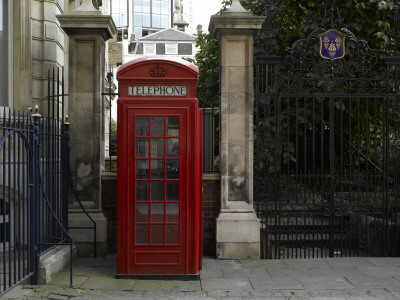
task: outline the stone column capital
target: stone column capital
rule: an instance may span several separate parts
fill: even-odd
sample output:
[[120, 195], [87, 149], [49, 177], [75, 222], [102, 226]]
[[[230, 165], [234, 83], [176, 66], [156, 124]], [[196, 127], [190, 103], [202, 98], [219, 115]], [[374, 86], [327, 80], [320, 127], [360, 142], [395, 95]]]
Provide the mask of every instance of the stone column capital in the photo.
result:
[[238, 4], [233, 5], [227, 10], [219, 15], [211, 16], [209, 27], [209, 31], [211, 36], [219, 40], [222, 37], [220, 36], [229, 34], [234, 35], [254, 35], [262, 26], [266, 18], [265, 16], [254, 16], [252, 12], [245, 10], [242, 6], [238, 7]]
[[68, 36], [81, 33], [88, 34], [88, 33], [99, 34], [103, 37], [104, 41], [110, 39], [116, 34], [117, 30], [116, 26], [111, 16], [91, 13], [83, 14], [79, 12], [73, 11], [68, 14], [60, 15], [56, 16], [60, 23], [61, 27]]

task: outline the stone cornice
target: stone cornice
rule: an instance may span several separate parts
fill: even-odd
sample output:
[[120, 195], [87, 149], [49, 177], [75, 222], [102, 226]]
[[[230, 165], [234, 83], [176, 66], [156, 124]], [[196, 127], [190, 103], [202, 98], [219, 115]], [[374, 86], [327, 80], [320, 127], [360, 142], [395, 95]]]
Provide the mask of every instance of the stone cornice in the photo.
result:
[[248, 13], [223, 13], [218, 16], [212, 16], [210, 20], [209, 29], [208, 29], [212, 37], [219, 39], [222, 31], [226, 34], [242, 34], [247, 31], [250, 34], [254, 34], [257, 30], [261, 29], [266, 17], [264, 16], [255, 16], [250, 12]]
[[112, 16], [104, 15], [90, 14], [86, 15], [80, 14], [68, 14], [64, 15], [58, 15], [56, 16], [60, 23], [61, 27], [68, 35], [72, 33], [81, 32], [85, 30], [91, 31], [95, 30], [100, 32], [104, 39], [107, 40], [111, 38], [116, 34], [117, 30], [114, 22], [111, 17]]

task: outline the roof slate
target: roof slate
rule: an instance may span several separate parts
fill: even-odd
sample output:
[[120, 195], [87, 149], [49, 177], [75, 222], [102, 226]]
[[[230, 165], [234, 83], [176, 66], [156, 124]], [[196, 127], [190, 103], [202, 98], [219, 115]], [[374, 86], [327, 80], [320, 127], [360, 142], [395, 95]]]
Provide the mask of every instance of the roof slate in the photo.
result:
[[168, 28], [147, 36], [138, 39], [139, 43], [141, 41], [188, 41], [192, 42], [196, 40], [196, 36], [171, 28]]

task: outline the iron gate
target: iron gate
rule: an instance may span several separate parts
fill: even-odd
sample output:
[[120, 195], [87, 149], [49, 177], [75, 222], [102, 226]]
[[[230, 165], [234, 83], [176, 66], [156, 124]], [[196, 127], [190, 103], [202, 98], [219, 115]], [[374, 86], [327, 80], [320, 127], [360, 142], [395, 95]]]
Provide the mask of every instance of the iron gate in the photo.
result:
[[[255, 156], [255, 208], [261, 221], [262, 251], [264, 258], [296, 258], [358, 256], [399, 256], [400, 152], [400, 112], [399, 75], [400, 57], [397, 49], [399, 33], [398, 20], [398, 6], [396, 1], [395, 10], [395, 24], [387, 59], [381, 59], [366, 41], [360, 40], [348, 29], [342, 26], [340, 17], [334, 20], [334, 14], [324, 17], [332, 21], [324, 28], [317, 28], [306, 38], [298, 40], [285, 56], [264, 56], [255, 58], [256, 74], [255, 127], [256, 131]], [[330, 1], [328, 12], [338, 12], [333, 6], [336, 1]], [[343, 57], [336, 57], [341, 46]], [[326, 41], [326, 58], [322, 57]], [[339, 43], [341, 36], [345, 43]]]

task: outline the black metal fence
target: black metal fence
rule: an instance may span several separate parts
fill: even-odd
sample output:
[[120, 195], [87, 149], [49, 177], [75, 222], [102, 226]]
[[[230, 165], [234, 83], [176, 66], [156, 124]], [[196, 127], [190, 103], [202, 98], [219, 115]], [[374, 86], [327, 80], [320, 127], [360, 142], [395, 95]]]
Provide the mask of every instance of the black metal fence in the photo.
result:
[[199, 68], [199, 80], [196, 93], [198, 99], [199, 107], [203, 114], [203, 174], [213, 174], [219, 172], [219, 158], [220, 108], [220, 69], [218, 68], [205, 69]]
[[72, 263], [72, 237], [67, 233], [68, 223], [68, 122], [62, 123], [64, 108], [64, 93], [60, 91], [63, 87], [57, 70], [57, 80], [53, 70], [53, 79], [49, 81], [49, 92], [47, 112], [47, 116], [43, 117], [39, 114], [37, 106], [33, 112], [18, 112], [9, 108], [1, 108], [0, 113], [0, 130], [1, 134], [0, 143], [0, 295], [20, 282], [31, 277], [32, 284], [38, 283], [39, 260], [41, 256], [56, 245], [69, 245], [71, 252]]
[[[296, 258], [362, 256], [398, 256], [400, 252], [400, 180], [400, 172], [399, 79], [398, 75], [400, 62], [398, 54], [383, 60], [369, 47], [367, 42], [361, 41], [349, 30], [332, 20], [333, 28], [347, 35], [345, 57], [333, 60], [321, 58], [319, 35], [323, 35], [329, 28], [317, 28], [309, 35], [295, 43], [292, 49], [283, 57], [271, 56], [256, 57], [256, 97], [255, 120], [256, 135], [255, 156], [255, 207], [262, 224], [262, 249], [264, 258]], [[391, 38], [398, 44], [398, 34]]]

